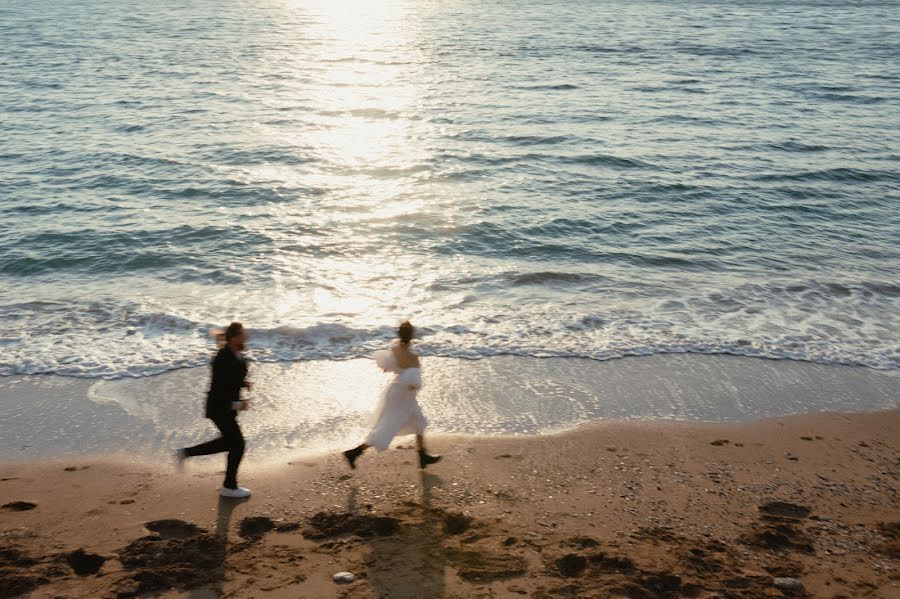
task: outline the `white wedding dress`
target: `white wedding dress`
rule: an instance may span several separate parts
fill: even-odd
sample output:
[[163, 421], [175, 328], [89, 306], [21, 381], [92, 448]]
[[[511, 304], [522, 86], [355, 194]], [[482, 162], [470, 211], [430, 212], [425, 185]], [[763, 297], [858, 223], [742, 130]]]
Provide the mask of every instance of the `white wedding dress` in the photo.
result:
[[375, 362], [383, 371], [396, 373], [394, 378], [382, 393], [373, 416], [374, 425], [364, 443], [381, 450], [387, 449], [395, 435], [424, 434], [427, 422], [416, 399], [416, 395], [422, 384], [421, 369], [417, 367], [400, 369], [392, 350], [381, 350], [374, 354]]

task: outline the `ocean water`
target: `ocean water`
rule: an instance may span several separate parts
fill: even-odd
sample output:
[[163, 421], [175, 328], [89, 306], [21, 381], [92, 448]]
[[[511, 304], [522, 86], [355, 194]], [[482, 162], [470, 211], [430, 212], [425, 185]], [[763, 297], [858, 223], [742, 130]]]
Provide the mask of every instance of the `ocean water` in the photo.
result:
[[842, 2], [523, 0], [425, 2], [284, 0], [148, 3], [8, 0], [0, 9], [0, 375], [46, 373], [115, 379], [205, 364], [210, 355], [209, 329], [239, 318], [252, 329], [251, 357], [258, 361], [342, 360], [365, 355], [387, 343], [398, 320], [409, 317], [420, 329], [419, 351], [428, 356], [476, 358], [500, 354], [608, 358], [668, 352], [727, 353], [898, 370], [900, 359], [900, 17], [897, 1]]

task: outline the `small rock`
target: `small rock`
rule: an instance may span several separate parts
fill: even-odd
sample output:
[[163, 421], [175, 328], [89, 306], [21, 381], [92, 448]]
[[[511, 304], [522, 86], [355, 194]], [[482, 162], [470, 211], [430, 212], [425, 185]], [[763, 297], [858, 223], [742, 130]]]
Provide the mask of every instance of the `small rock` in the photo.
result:
[[350, 583], [354, 581], [356, 577], [353, 573], [345, 571], [343, 572], [334, 573], [333, 578], [334, 582], [341, 584]]
[[723, 446], [730, 443], [730, 441], [726, 439], [718, 439], [711, 442], [710, 441], [710, 445], [717, 446]]
[[773, 581], [774, 586], [780, 590], [792, 593], [801, 593], [805, 592], [805, 588], [803, 584], [800, 580], [793, 578], [775, 578]]

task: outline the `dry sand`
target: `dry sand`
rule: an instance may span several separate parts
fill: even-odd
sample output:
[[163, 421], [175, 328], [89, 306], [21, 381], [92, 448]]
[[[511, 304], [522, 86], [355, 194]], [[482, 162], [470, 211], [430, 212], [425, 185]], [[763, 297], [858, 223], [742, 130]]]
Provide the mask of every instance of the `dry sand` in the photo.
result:
[[[557, 435], [525, 437], [435, 437], [432, 450], [444, 453], [445, 461], [420, 473], [410, 444], [363, 456], [354, 472], [335, 454], [244, 471], [240, 481], [255, 491], [249, 501], [220, 500], [216, 495], [220, 474], [189, 469], [183, 474], [136, 462], [67, 461], [8, 463], [0, 469], [0, 595], [40, 597], [345, 597], [349, 598], [528, 597], [779, 597], [789, 593], [773, 586], [774, 577], [798, 578], [812, 597], [900, 597], [900, 511], [897, 499], [900, 409], [873, 413], [807, 415], [728, 426], [661, 422], [595, 424]], [[331, 575], [342, 570], [356, 574], [355, 582], [336, 585]]]

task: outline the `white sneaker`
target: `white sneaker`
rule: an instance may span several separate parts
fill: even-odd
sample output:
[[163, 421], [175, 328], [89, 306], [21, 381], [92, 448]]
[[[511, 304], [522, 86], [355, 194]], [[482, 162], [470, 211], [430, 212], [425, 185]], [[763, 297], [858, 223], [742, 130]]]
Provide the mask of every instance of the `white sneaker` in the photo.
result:
[[236, 489], [232, 489], [224, 487], [220, 490], [220, 494], [222, 497], [235, 498], [245, 498], [250, 497], [251, 493], [249, 489], [241, 487], [237, 487]]

